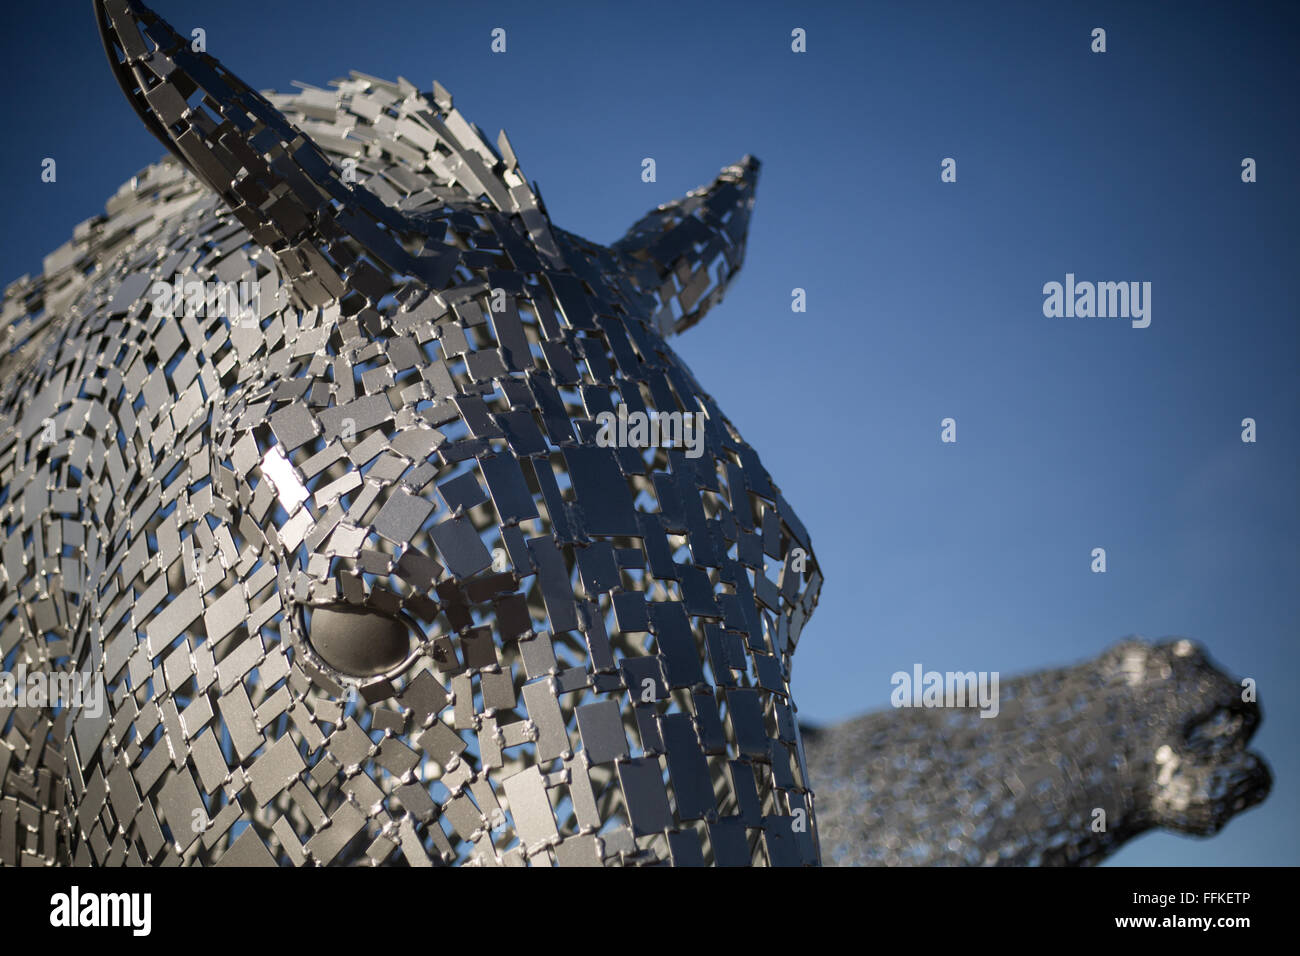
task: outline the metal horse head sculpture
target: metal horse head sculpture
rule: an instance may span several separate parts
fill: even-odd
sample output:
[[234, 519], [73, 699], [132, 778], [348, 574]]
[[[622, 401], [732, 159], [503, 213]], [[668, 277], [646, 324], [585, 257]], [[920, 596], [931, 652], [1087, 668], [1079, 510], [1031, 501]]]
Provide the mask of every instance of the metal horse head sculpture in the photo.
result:
[[665, 340], [714, 306], [741, 264], [759, 164], [746, 157], [707, 186], [653, 211], [609, 248], [555, 228], [503, 133], [494, 146], [454, 108], [450, 94], [362, 76], [268, 101], [134, 0], [104, 0], [94, 4], [111, 67], [138, 116], [173, 156], [142, 171], [45, 263], [44, 276], [15, 282], [4, 295], [0, 452], [0, 651], [6, 670], [56, 674], [106, 691], [102, 700], [32, 702], [0, 712], [0, 862], [312, 864], [816, 864], [820, 852], [789, 679], [792, 653], [821, 586], [807, 533], [756, 456]]
[[[502, 133], [494, 146], [454, 108], [449, 93], [361, 76], [289, 96], [260, 96], [135, 0], [94, 2], [110, 66], [141, 120], [173, 155], [135, 177], [44, 263], [43, 275], [8, 287], [0, 316], [0, 865], [39, 864], [817, 864], [821, 857], [804, 745], [789, 687], [792, 654], [822, 586], [808, 535], [762, 464], [666, 341], [716, 304], [741, 265], [759, 165], [746, 157], [706, 187], [653, 211], [607, 248], [555, 228]], [[1154, 647], [1130, 642], [1088, 664], [1012, 681], [997, 720], [965, 712], [895, 711], [808, 733], [829, 863], [1091, 863], [1151, 826], [1209, 834], [1269, 792], [1267, 765], [1245, 749], [1260, 711], [1188, 641]]]

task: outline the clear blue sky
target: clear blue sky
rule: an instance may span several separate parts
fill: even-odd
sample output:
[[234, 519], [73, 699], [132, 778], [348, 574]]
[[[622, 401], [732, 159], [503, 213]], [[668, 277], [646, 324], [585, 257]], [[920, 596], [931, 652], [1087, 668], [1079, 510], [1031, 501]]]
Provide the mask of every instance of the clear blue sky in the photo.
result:
[[[448, 87], [462, 111], [491, 135], [503, 125], [560, 227], [608, 242], [650, 208], [704, 182], [748, 151], [764, 161], [746, 266], [723, 305], [676, 343], [682, 356], [757, 450], [810, 531], [828, 584], [794, 662], [801, 717], [824, 723], [888, 704], [890, 674], [911, 665], [1019, 673], [1089, 658], [1127, 634], [1194, 637], [1232, 674], [1256, 677], [1266, 718], [1255, 742], [1276, 773], [1274, 794], [1209, 842], [1151, 833], [1116, 854], [1113, 864], [1300, 864], [1298, 614], [1297, 267], [1298, 13], [1293, 4], [842, 3], [462, 4], [414, 2], [217, 3], [220, 13], [178, 0], [154, 4], [182, 33], [203, 26], [210, 51], [255, 88], [287, 90], [295, 79], [321, 86], [350, 69]], [[3, 283], [31, 270], [163, 148], [142, 129], [108, 72], [86, 0], [56, 0], [6, 9], [0, 155]], [[1140, 330], [1119, 319], [1044, 318], [1042, 286], [1070, 272], [1082, 280], [1152, 282], [1152, 326]], [[957, 419], [958, 444], [939, 443], [940, 419]], [[40, 160], [58, 159], [58, 183], [40, 183]], [[1108, 573], [1089, 572], [1092, 548], [1107, 548]], [[1092, 28], [1107, 29], [1107, 53], [1089, 52]], [[1239, 441], [1244, 416], [1258, 421], [1258, 443]], [[1240, 161], [1256, 158], [1259, 182], [1241, 183]], [[957, 159], [957, 183], [940, 183], [942, 158]], [[507, 53], [489, 51], [492, 28], [507, 29]], [[790, 312], [792, 288], [807, 289], [808, 312]], [[792, 28], [807, 30], [807, 54], [790, 52]], [[656, 159], [658, 182], [641, 182], [641, 159]]]

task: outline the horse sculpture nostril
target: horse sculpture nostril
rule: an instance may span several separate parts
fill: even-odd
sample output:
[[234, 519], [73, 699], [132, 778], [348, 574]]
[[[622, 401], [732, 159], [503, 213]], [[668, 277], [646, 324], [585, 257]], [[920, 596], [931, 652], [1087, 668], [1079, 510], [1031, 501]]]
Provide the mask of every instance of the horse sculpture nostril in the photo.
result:
[[1245, 732], [1249, 723], [1244, 713], [1225, 707], [1220, 707], [1207, 716], [1195, 722], [1186, 732], [1186, 741], [1190, 749], [1203, 755], [1217, 754], [1240, 747], [1250, 735]]
[[307, 629], [310, 645], [326, 664], [343, 674], [353, 677], [369, 677], [383, 673], [402, 663], [410, 653], [411, 639], [409, 628], [401, 621], [374, 611], [344, 606], [311, 608], [307, 615]]

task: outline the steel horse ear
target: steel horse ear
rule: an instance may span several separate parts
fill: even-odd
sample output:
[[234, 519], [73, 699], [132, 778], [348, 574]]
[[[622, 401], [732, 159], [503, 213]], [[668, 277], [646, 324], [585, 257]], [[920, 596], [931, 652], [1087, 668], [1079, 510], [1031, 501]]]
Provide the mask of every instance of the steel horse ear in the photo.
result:
[[356, 74], [332, 88], [264, 98], [135, 0], [94, 2], [111, 69], [140, 119], [172, 155], [133, 178], [45, 264], [44, 274], [6, 289], [0, 403], [0, 643], [5, 669], [61, 675], [104, 696], [0, 710], [0, 863], [193, 864], [817, 865], [817, 828], [790, 683], [791, 656], [822, 585], [808, 535], [762, 464], [666, 341], [716, 304], [741, 265], [759, 165], [747, 156], [704, 187], [651, 213], [604, 248], [555, 227], [503, 132], [493, 145], [454, 108], [450, 94]]

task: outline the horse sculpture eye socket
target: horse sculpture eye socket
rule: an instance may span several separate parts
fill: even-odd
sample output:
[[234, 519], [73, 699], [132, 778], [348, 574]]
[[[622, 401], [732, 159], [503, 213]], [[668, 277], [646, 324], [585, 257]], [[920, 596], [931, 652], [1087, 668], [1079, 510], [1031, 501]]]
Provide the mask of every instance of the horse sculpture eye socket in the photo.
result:
[[400, 620], [371, 610], [346, 606], [311, 608], [307, 613], [307, 630], [311, 647], [326, 664], [343, 674], [354, 677], [367, 677], [381, 674], [402, 663], [411, 650], [410, 628]]

